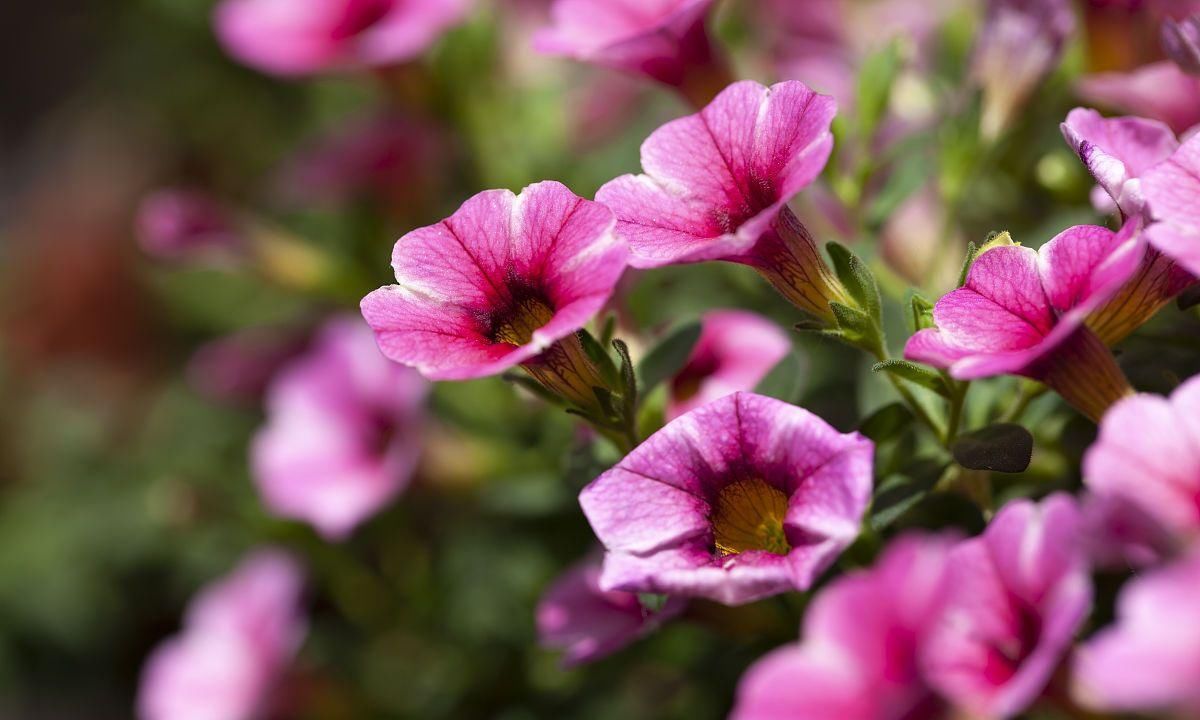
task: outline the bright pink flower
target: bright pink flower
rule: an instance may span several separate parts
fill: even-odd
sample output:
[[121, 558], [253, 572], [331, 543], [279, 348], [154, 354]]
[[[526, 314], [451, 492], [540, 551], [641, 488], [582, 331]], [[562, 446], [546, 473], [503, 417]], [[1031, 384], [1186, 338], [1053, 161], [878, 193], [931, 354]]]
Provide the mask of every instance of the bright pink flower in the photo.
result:
[[534, 48], [543, 53], [570, 57], [582, 61], [632, 73], [642, 74], [679, 89], [690, 98], [710, 97], [728, 82], [727, 75], [717, 61], [705, 27], [705, 18], [714, 0], [554, 0], [551, 11], [553, 25], [539, 32], [534, 39]]
[[820, 317], [830, 318], [829, 300], [848, 301], [822, 260], [811, 237], [785, 205], [821, 173], [834, 143], [829, 128], [835, 113], [835, 102], [794, 81], [767, 87], [747, 80], [730, 86], [699, 113], [670, 122], [655, 131], [642, 145], [641, 156], [645, 175], [623, 175], [602, 186], [596, 199], [612, 208], [618, 217], [617, 232], [630, 243], [633, 267], [646, 268], [710, 260], [724, 260], [753, 266], [797, 306]]
[[849, 573], [833, 581], [814, 598], [806, 613], [801, 643], [776, 650], [753, 665], [741, 680], [731, 720], [917, 720], [939, 716], [943, 705], [921, 676], [918, 653], [939, 615], [945, 593], [946, 559], [952, 540], [938, 536], [904, 536], [891, 543], [873, 568]]
[[141, 246], [147, 253], [165, 259], [176, 260], [188, 258], [232, 256], [239, 252], [244, 242], [232, 213], [211, 196], [198, 191], [172, 188], [158, 191], [145, 198], [138, 209], [136, 224]]
[[240, 61], [263, 72], [287, 76], [307, 75], [330, 70], [387, 65], [412, 59], [430, 47], [446, 29], [461, 21], [470, 7], [468, 0], [224, 0], [217, 6], [214, 18], [216, 34], [227, 51]]
[[1039, 696], [1071, 646], [1073, 638], [1090, 611], [1092, 592], [1089, 572], [1079, 539], [1080, 514], [1071, 496], [1058, 493], [1037, 504], [1027, 500], [1013, 501], [1003, 507], [980, 537], [964, 541], [951, 552], [947, 562], [946, 597], [942, 618], [923, 649], [923, 665], [930, 684], [973, 717], [1006, 718], [1020, 713]]
[[[1150, 395], [1139, 395], [1122, 400], [1103, 417], [1097, 442], [1088, 450], [1083, 463], [1084, 480], [1093, 495], [1106, 501], [1109, 509], [1125, 509], [1116, 519], [1129, 518], [1131, 523], [1141, 517], [1149, 520], [1129, 529], [1142, 531], [1105, 539], [1104, 546], [1115, 547], [1132, 544], [1143, 547], [1124, 554], [1128, 561], [1151, 559], [1200, 537], [1200, 378], [1193, 378], [1175, 391], [1169, 399]], [[1117, 529], [1111, 526], [1096, 528], [1105, 535]]]
[[1162, 121], [1179, 134], [1200, 123], [1200, 78], [1189, 76], [1169, 60], [1143, 66], [1127, 73], [1114, 72], [1089, 75], [1080, 80], [1077, 92], [1088, 102]]
[[681, 612], [687, 602], [681, 598], [670, 598], [658, 612], [647, 609], [635, 593], [601, 590], [599, 583], [601, 565], [598, 560], [589, 558], [571, 568], [553, 582], [539, 602], [536, 615], [539, 642], [544, 647], [564, 650], [563, 664], [568, 667], [597, 660], [630, 644], [665, 621]]
[[776, 324], [754, 313], [735, 310], [710, 311], [703, 317], [701, 334], [686, 364], [672, 380], [665, 417], [670, 420], [716, 399], [740, 390], [752, 390], [792, 348], [789, 338]]
[[362, 311], [387, 358], [415, 367], [431, 380], [467, 379], [493, 375], [522, 363], [539, 381], [584, 407], [595, 402], [592, 386], [603, 386], [574, 335], [606, 303], [626, 266], [627, 247], [613, 232], [613, 213], [602, 205], [579, 198], [559, 182], [544, 182], [527, 187], [519, 196], [505, 190], [486, 191], [471, 198], [449, 218], [435, 225], [412, 231], [396, 242], [392, 261], [398, 284], [378, 289], [362, 299]]
[[1132, 579], [1117, 598], [1117, 623], [1099, 631], [1077, 650], [1074, 666], [1075, 695], [1081, 704], [1104, 712], [1169, 712], [1180, 718], [1200, 717], [1200, 607], [1195, 598], [1200, 582], [1200, 548], [1198, 544], [1183, 558]]
[[1094, 110], [1083, 108], [1074, 108], [1061, 126], [1064, 137], [1098, 183], [1112, 198], [1127, 217], [1142, 214], [1145, 204], [1141, 189], [1141, 179], [1149, 169], [1171, 156], [1179, 146], [1173, 131], [1162, 122], [1136, 117], [1105, 118]]
[[1151, 213], [1158, 222], [1147, 228], [1147, 235], [1151, 244], [1192, 273], [1200, 276], [1200, 133], [1190, 138], [1167, 160], [1146, 173], [1142, 185]]
[[217, 401], [234, 404], [253, 404], [260, 400], [271, 379], [283, 365], [297, 355], [303, 348], [303, 339], [298, 333], [276, 328], [250, 328], [207, 342], [196, 350], [188, 362], [187, 373], [191, 386], [204, 396]]
[[1097, 421], [1108, 406], [1132, 391], [1103, 342], [1084, 323], [1124, 286], [1141, 262], [1145, 245], [1138, 241], [1138, 221], [1130, 221], [1118, 234], [1098, 226], [1077, 226], [1064, 231], [1037, 251], [1012, 244], [984, 251], [972, 264], [965, 285], [939, 299], [932, 314], [937, 327], [921, 330], [907, 341], [904, 357], [948, 370], [957, 379], [966, 380], [1005, 374], [1023, 375], [1046, 383], [1087, 415]]
[[272, 689], [298, 649], [307, 628], [301, 609], [302, 573], [294, 559], [277, 550], [261, 550], [247, 557], [231, 574], [204, 589], [190, 604], [182, 633], [160, 644], [144, 665], [138, 701], [138, 716], [144, 720], [250, 720], [261, 715], [269, 701]]
[[870, 496], [873, 444], [856, 433], [841, 434], [807, 411], [767, 397], [739, 391], [673, 420], [582, 491], [579, 503], [607, 553], [600, 585], [606, 589], [702, 597], [733, 605], [792, 590], [805, 589], [858, 534], [859, 523]]
[[308, 521], [326, 538], [341, 539], [403, 491], [414, 472], [421, 445], [422, 409], [428, 386], [415, 372], [388, 362], [378, 351], [369, 329], [359, 319], [346, 317], [327, 322], [307, 353], [286, 366], [272, 384], [267, 397], [267, 423], [255, 437], [252, 447], [252, 466], [263, 501], [275, 515]]

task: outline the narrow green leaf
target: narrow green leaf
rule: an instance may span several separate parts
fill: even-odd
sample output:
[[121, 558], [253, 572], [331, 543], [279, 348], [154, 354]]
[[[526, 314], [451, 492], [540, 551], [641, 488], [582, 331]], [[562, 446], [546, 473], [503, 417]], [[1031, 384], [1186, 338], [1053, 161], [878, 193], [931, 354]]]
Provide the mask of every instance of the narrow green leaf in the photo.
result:
[[1034, 441], [1029, 431], [1021, 425], [1010, 423], [1001, 423], [984, 428], [962, 436], [953, 444], [952, 453], [956, 462], [968, 469], [1008, 473], [1020, 473], [1027, 469], [1032, 457]]
[[920, 330], [936, 326], [933, 319], [933, 303], [914, 289], [909, 296], [909, 313], [908, 320], [910, 333], [915, 333]]
[[623, 340], [615, 339], [611, 342], [621, 358], [620, 373], [622, 378], [625, 415], [627, 419], [633, 419], [637, 405], [638, 392], [637, 375], [626, 344]]
[[860, 433], [878, 444], [885, 442], [897, 436], [907, 427], [911, 426], [913, 419], [912, 413], [904, 404], [897, 402], [885, 406], [874, 413], [863, 421], [858, 428]]
[[898, 359], [893, 359], [875, 364], [872, 369], [875, 372], [887, 372], [908, 381], [925, 388], [945, 397], [949, 397], [950, 391], [942, 375], [928, 367], [904, 360]]
[[873, 274], [864, 262], [845, 247], [835, 242], [829, 242], [826, 247], [832, 261], [835, 274], [845, 287], [860, 309], [877, 322], [881, 321], [882, 304], [878, 285]]
[[970, 268], [978, 252], [978, 249], [974, 242], [969, 242], [967, 248], [957, 285], [960, 288], [965, 285]]
[[596, 366], [605, 382], [614, 387], [616, 386], [619, 378], [618, 370], [610, 354], [606, 351], [604, 346], [586, 330], [579, 330], [578, 335], [585, 353]]
[[868, 56], [860, 67], [856, 91], [857, 127], [860, 137], [865, 141], [869, 139], [884, 116], [888, 106], [894, 82], [902, 65], [899, 42], [893, 41], [880, 50]]
[[691, 322], [676, 329], [650, 350], [637, 366], [637, 375], [640, 380], [640, 392], [647, 393], [659, 384], [674, 376], [686, 363], [701, 333], [701, 326], [699, 322]]

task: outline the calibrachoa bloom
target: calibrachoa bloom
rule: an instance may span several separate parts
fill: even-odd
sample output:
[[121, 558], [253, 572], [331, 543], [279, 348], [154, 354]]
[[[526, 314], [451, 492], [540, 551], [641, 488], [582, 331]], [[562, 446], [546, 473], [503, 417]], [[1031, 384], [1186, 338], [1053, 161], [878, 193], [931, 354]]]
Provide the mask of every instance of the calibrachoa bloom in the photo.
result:
[[278, 550], [260, 550], [247, 557], [231, 574], [204, 589], [190, 604], [182, 632], [160, 645], [148, 659], [143, 670], [138, 700], [138, 715], [144, 720], [251, 720], [262, 715], [270, 701], [271, 692], [303, 640], [307, 625], [300, 607], [302, 571], [291, 557]]
[[[1107, 502], [1101, 508], [1125, 511], [1115, 519], [1128, 518], [1131, 524], [1143, 517], [1150, 522], [1137, 523], [1126, 536], [1099, 538], [1105, 547], [1135, 546], [1122, 554], [1127, 561], [1144, 562], [1182, 546], [1200, 536], [1200, 402], [1200, 378], [1193, 378], [1179, 388], [1168, 399], [1144, 394], [1122, 400], [1104, 416], [1097, 441], [1088, 451], [1083, 462], [1084, 482], [1094, 496]], [[1097, 532], [1108, 534], [1120, 528], [1096, 527]]]
[[[1143, 182], [1143, 190], [1156, 222], [1146, 230], [1150, 243], [1192, 273], [1200, 276], [1200, 133], [1190, 138], [1167, 160], [1147, 172]], [[1200, 95], [1196, 96], [1200, 105]]]
[[1178, 21], [1171, 18], [1165, 20], [1162, 27], [1162, 44], [1169, 57], [1185, 72], [1194, 76], [1200, 75], [1200, 13]]
[[428, 385], [415, 372], [388, 362], [377, 349], [371, 332], [358, 318], [335, 318], [324, 326], [308, 352], [285, 367], [272, 383], [267, 396], [267, 424], [257, 433], [252, 446], [252, 466], [263, 501], [273, 513], [310, 522], [325, 538], [340, 539], [398, 495], [407, 486], [419, 456], [423, 407]]
[[683, 598], [669, 598], [657, 612], [645, 607], [636, 594], [618, 591], [606, 591], [600, 588], [601, 563], [596, 559], [587, 559], [569, 569], [553, 583], [540, 600], [536, 614], [539, 641], [542, 646], [564, 650], [563, 663], [567, 667], [595, 660], [621, 649], [680, 612], [687, 605]]
[[1080, 519], [1074, 500], [1066, 494], [1056, 494], [1037, 504], [1027, 500], [1012, 501], [1000, 510], [981, 537], [964, 541], [952, 550], [947, 561], [946, 598], [941, 620], [924, 647], [924, 668], [931, 685], [974, 717], [1010, 718], [1025, 709], [1039, 696], [1071, 646], [1073, 638], [1090, 611], [1092, 592], [1089, 572], [1079, 539]]
[[936, 717], [944, 705], [924, 680], [920, 666], [920, 650], [939, 617], [945, 594], [947, 555], [953, 540], [944, 537], [912, 535], [893, 540], [874, 567], [841, 576], [820, 592], [807, 609], [801, 643], [776, 650], [752, 666], [741, 680], [732, 720], [782, 720], [789, 717], [810, 720], [901, 720]]
[[1078, 84], [1078, 94], [1088, 102], [1162, 121], [1179, 134], [1200, 123], [1200, 79], [1186, 74], [1173, 62], [1163, 61], [1145, 65], [1126, 73], [1118, 72], [1100, 73], [1084, 77]]
[[1133, 391], [1103, 341], [1084, 323], [1090, 314], [1111, 298], [1137, 269], [1144, 247], [1133, 240], [1138, 221], [1130, 221], [1118, 234], [1098, 226], [1076, 226], [1065, 231], [1037, 250], [1009, 244], [984, 251], [972, 264], [964, 286], [940, 298], [932, 312], [937, 327], [921, 330], [907, 341], [904, 357], [948, 370], [956, 379], [967, 380], [1012, 373], [1042, 381], [1097, 422], [1111, 404]]
[[461, 21], [469, 8], [468, 0], [224, 0], [215, 11], [215, 32], [227, 51], [240, 61], [263, 72], [287, 76], [306, 75], [330, 70], [387, 65], [409, 60], [421, 54], [436, 41], [445, 30]]
[[752, 390], [791, 349], [792, 345], [788, 337], [776, 324], [754, 313], [735, 310], [710, 311], [703, 317], [701, 334], [687, 362], [671, 381], [665, 417], [669, 420], [716, 399], [740, 390]]
[[1074, 666], [1074, 694], [1081, 704], [1097, 710], [1109, 712], [1170, 712], [1181, 718], [1200, 716], [1200, 685], [1197, 680], [1200, 663], [1200, 606], [1196, 601], [1196, 590], [1200, 585], [1200, 546], [1195, 546], [1184, 557], [1132, 579], [1117, 598], [1117, 623], [1099, 631], [1077, 650]]
[[981, 128], [986, 137], [995, 137], [1008, 125], [1040, 81], [1056, 67], [1066, 40], [1075, 28], [1074, 11], [1070, 0], [989, 0], [984, 24], [979, 34], [972, 63], [972, 74], [982, 87], [984, 95]]
[[702, 105], [729, 81], [729, 76], [717, 58], [705, 27], [705, 19], [714, 0], [554, 0], [551, 10], [552, 26], [541, 30], [534, 38], [535, 48], [544, 53], [564, 56], [627, 72], [642, 74], [676, 88], [692, 101]]
[[199, 191], [173, 188], [158, 191], [145, 198], [139, 207], [136, 222], [141, 247], [148, 253], [161, 258], [175, 260], [189, 258], [232, 256], [241, 251], [244, 242], [232, 213], [213, 197]]
[[835, 102], [794, 80], [768, 87], [747, 80], [731, 85], [699, 113], [667, 123], [652, 134], [640, 148], [644, 175], [624, 175], [601, 187], [596, 198], [617, 212], [617, 233], [629, 241], [632, 267], [647, 268], [710, 260], [723, 260], [752, 266], [765, 276], [789, 301], [813, 315], [832, 321], [829, 301], [850, 302], [826, 265], [808, 232], [785, 204], [820, 174], [834, 144], [829, 126], [835, 114]]
[[702, 597], [733, 605], [791, 590], [805, 589], [858, 534], [859, 523], [871, 493], [873, 444], [856, 433], [841, 434], [807, 411], [767, 397], [739, 391], [673, 420], [582, 491], [579, 503], [607, 552], [600, 584], [603, 589]]
[[614, 217], [605, 206], [579, 198], [558, 182], [543, 182], [526, 187], [519, 196], [505, 190], [484, 191], [468, 200], [455, 214], [440, 223], [408, 233], [396, 243], [392, 262], [398, 284], [378, 289], [362, 299], [362, 311], [386, 357], [414, 367], [432, 380], [470, 379], [496, 374], [520, 364], [542, 384], [585, 409], [596, 404], [593, 388], [605, 385], [574, 334], [605, 304], [625, 268], [627, 248], [613, 233]]

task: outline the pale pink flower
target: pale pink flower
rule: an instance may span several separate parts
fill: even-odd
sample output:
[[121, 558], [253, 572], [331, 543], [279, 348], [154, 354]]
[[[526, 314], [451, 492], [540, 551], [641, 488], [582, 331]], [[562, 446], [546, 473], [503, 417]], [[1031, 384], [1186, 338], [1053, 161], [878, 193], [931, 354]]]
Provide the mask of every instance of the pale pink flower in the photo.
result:
[[600, 586], [601, 563], [596, 559], [589, 558], [575, 565], [554, 581], [542, 597], [537, 608], [536, 617], [539, 642], [542, 646], [564, 651], [563, 664], [568, 667], [593, 661], [622, 649], [683, 610], [687, 602], [681, 598], [669, 598], [661, 609], [653, 611], [643, 605], [637, 594], [619, 591], [604, 591]]
[[1174, 62], [1162, 61], [1140, 67], [1128, 72], [1112, 72], [1089, 75], [1080, 80], [1077, 88], [1080, 96], [1088, 102], [1164, 122], [1179, 134], [1200, 123], [1200, 79], [1186, 74]]
[[1127, 217], [1143, 214], [1145, 202], [1141, 189], [1141, 179], [1148, 170], [1171, 156], [1179, 145], [1173, 131], [1162, 122], [1138, 117], [1105, 118], [1094, 110], [1086, 108], [1074, 108], [1060, 127], [1064, 137], [1091, 174]]
[[279, 550], [260, 550], [247, 557], [232, 573], [204, 589], [189, 605], [182, 632], [161, 644], [147, 660], [143, 670], [138, 699], [138, 716], [144, 720], [251, 720], [262, 715], [269, 704], [274, 687], [298, 649], [306, 631], [306, 621], [301, 610], [302, 572], [294, 559]]
[[265, 505], [273, 514], [309, 522], [327, 539], [341, 539], [400, 494], [408, 484], [417, 463], [421, 445], [424, 401], [428, 386], [415, 372], [391, 363], [379, 353], [369, 328], [355, 317], [334, 318], [322, 328], [309, 351], [286, 366], [272, 383], [267, 396], [267, 424], [256, 434], [251, 451], [252, 468]]
[[665, 417], [670, 420], [716, 399], [740, 390], [753, 390], [769, 371], [791, 351], [792, 345], [787, 335], [774, 323], [754, 313], [735, 310], [717, 310], [704, 314], [701, 334], [687, 362], [671, 381]]
[[216, 34], [228, 53], [240, 61], [263, 72], [286, 76], [308, 75], [327, 71], [388, 65], [410, 60], [423, 53], [450, 27], [460, 22], [469, 10], [469, 0], [223, 0], [216, 8], [214, 19]]
[[1196, 275], [1200, 275], [1200, 133], [1187, 140], [1167, 161], [1157, 165], [1146, 173], [1142, 183], [1143, 191], [1156, 222], [1147, 229], [1147, 235], [1150, 243], [1185, 269]]
[[854, 538], [871, 493], [873, 444], [856, 433], [841, 434], [809, 412], [770, 398], [738, 391], [673, 420], [582, 491], [579, 503], [607, 552], [600, 584], [603, 589], [702, 597], [733, 605], [792, 590], [805, 590]]

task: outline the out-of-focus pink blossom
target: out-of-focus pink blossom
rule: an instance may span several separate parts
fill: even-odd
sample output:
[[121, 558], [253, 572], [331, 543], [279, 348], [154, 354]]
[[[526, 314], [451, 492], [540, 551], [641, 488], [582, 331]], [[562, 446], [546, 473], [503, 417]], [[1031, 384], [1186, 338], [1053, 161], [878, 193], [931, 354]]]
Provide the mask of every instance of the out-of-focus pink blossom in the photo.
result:
[[872, 568], [848, 573], [821, 590], [806, 611], [801, 643], [776, 650], [749, 668], [740, 683], [732, 720], [782, 720], [789, 717], [810, 720], [920, 720], [942, 716], [944, 705], [925, 681], [920, 669], [920, 650], [937, 621], [947, 592], [946, 574], [948, 554], [953, 540], [947, 537], [912, 535], [895, 539]]
[[596, 199], [612, 208], [618, 217], [617, 233], [629, 242], [633, 267], [646, 268], [711, 260], [723, 260], [753, 266], [795, 305], [821, 318], [831, 318], [830, 300], [847, 301], [843, 289], [825, 265], [810, 235], [785, 204], [818, 176], [830, 155], [833, 141], [830, 127], [835, 111], [834, 101], [794, 81], [767, 87], [749, 81], [732, 84], [699, 113], [667, 123], [649, 136], [640, 149], [644, 175], [623, 175], [602, 186]]
[[195, 351], [188, 363], [187, 372], [191, 384], [199, 393], [217, 401], [235, 404], [249, 404], [257, 402], [263, 395], [271, 379], [282, 366], [301, 351], [304, 343], [299, 334], [287, 330], [271, 328], [250, 328], [205, 343]]
[[1194, 378], [1177, 389], [1168, 399], [1145, 394], [1131, 397], [1116, 404], [1103, 418], [1098, 439], [1083, 458], [1084, 481], [1095, 499], [1090, 502], [1109, 520], [1092, 529], [1100, 536], [1093, 540], [1100, 547], [1117, 549], [1117, 559], [1138, 565], [1153, 560], [1200, 537], [1200, 378]]
[[961, 542], [947, 558], [946, 603], [939, 623], [923, 649], [923, 665], [930, 683], [971, 717], [1004, 718], [1016, 716], [1038, 697], [1065, 656], [1090, 609], [1092, 592], [1088, 567], [1081, 546], [1079, 512], [1071, 496], [1058, 493], [1037, 504], [1027, 500], [1012, 501], [1000, 510], [982, 536]]
[[665, 416], [669, 420], [726, 395], [742, 390], [752, 390], [791, 349], [790, 339], [776, 324], [754, 313], [735, 310], [710, 311], [703, 317], [701, 334], [687, 362], [672, 380]]
[[587, 559], [569, 569], [550, 586], [539, 602], [536, 614], [539, 641], [542, 647], [564, 650], [563, 664], [568, 667], [593, 661], [617, 651], [633, 642], [682, 610], [687, 602], [681, 598], [669, 598], [661, 609], [654, 611], [645, 607], [635, 593], [602, 590], [599, 584], [601, 565], [598, 560]]
[[1074, 666], [1074, 694], [1080, 703], [1093, 709], [1106, 712], [1171, 713], [1172, 717], [1189, 718], [1200, 716], [1200, 685], [1196, 682], [1200, 668], [1200, 606], [1196, 601], [1196, 591], [1200, 584], [1200, 545], [1196, 545], [1188, 554], [1166, 566], [1150, 571], [1131, 580], [1117, 598], [1117, 623], [1099, 631], [1077, 650]]
[[428, 385], [415, 372], [391, 363], [380, 354], [369, 328], [356, 318], [346, 317], [333, 319], [322, 328], [309, 351], [286, 366], [272, 383], [267, 396], [267, 422], [254, 439], [251, 459], [257, 485], [268, 509], [279, 516], [307, 521], [328, 539], [341, 539], [403, 491], [415, 468], [421, 447], [423, 407]]
[[1080, 80], [1077, 89], [1080, 96], [1090, 103], [1162, 121], [1179, 134], [1200, 123], [1200, 79], [1186, 74], [1171, 61], [1162, 61], [1143, 66], [1128, 72], [1111, 72], [1089, 75]]
[[1143, 181], [1143, 190], [1152, 215], [1158, 221], [1146, 229], [1150, 244], [1192, 273], [1200, 277], [1200, 133], [1190, 138], [1168, 160], [1147, 171]]
[[585, 409], [596, 403], [592, 387], [604, 385], [574, 335], [606, 303], [625, 268], [628, 247], [613, 233], [614, 217], [607, 207], [578, 197], [559, 182], [543, 182], [526, 187], [519, 196], [505, 190], [484, 191], [470, 199], [450, 217], [437, 224], [407, 233], [395, 245], [392, 262], [398, 284], [380, 288], [364, 298], [360, 307], [388, 358], [415, 367], [426, 377], [437, 380], [466, 379], [493, 375], [520, 364], [545, 385]]
[[141, 246], [147, 253], [160, 258], [172, 260], [217, 258], [235, 255], [241, 250], [244, 243], [233, 214], [213, 197], [202, 192], [187, 189], [171, 188], [157, 191], [143, 199], [137, 214], [136, 225]]
[[1200, 13], [1178, 21], [1171, 18], [1165, 19], [1162, 29], [1162, 41], [1163, 47], [1167, 54], [1184, 72], [1194, 76], [1200, 76]]
[[271, 691], [298, 649], [307, 628], [300, 606], [303, 574], [294, 559], [278, 550], [260, 550], [247, 557], [231, 574], [204, 589], [190, 604], [182, 632], [160, 645], [148, 659], [143, 670], [138, 700], [138, 716], [144, 720], [250, 720], [261, 715], [270, 701]]
[[1022, 375], [1044, 382], [1097, 422], [1110, 405], [1132, 391], [1101, 339], [1085, 323], [1092, 314], [1104, 310], [1105, 303], [1126, 285], [1144, 257], [1144, 241], [1139, 240], [1140, 221], [1131, 220], [1118, 234], [1098, 226], [1078, 226], [1068, 229], [1044, 245], [1039, 252], [1015, 244], [988, 249], [973, 262], [964, 286], [940, 298], [932, 312], [937, 327], [921, 330], [907, 341], [904, 357], [949, 370], [954, 377], [965, 380], [1004, 374]]
[[445, 30], [461, 21], [471, 6], [468, 0], [223, 0], [216, 8], [214, 19], [216, 34], [228, 53], [245, 64], [267, 73], [285, 76], [302, 76], [327, 71], [388, 65], [413, 59], [431, 46]]
[[607, 552], [600, 584], [603, 589], [702, 597], [733, 605], [808, 586], [856, 536], [871, 491], [872, 443], [856, 433], [841, 434], [809, 412], [770, 398], [738, 391], [673, 420], [582, 491], [579, 503]]

